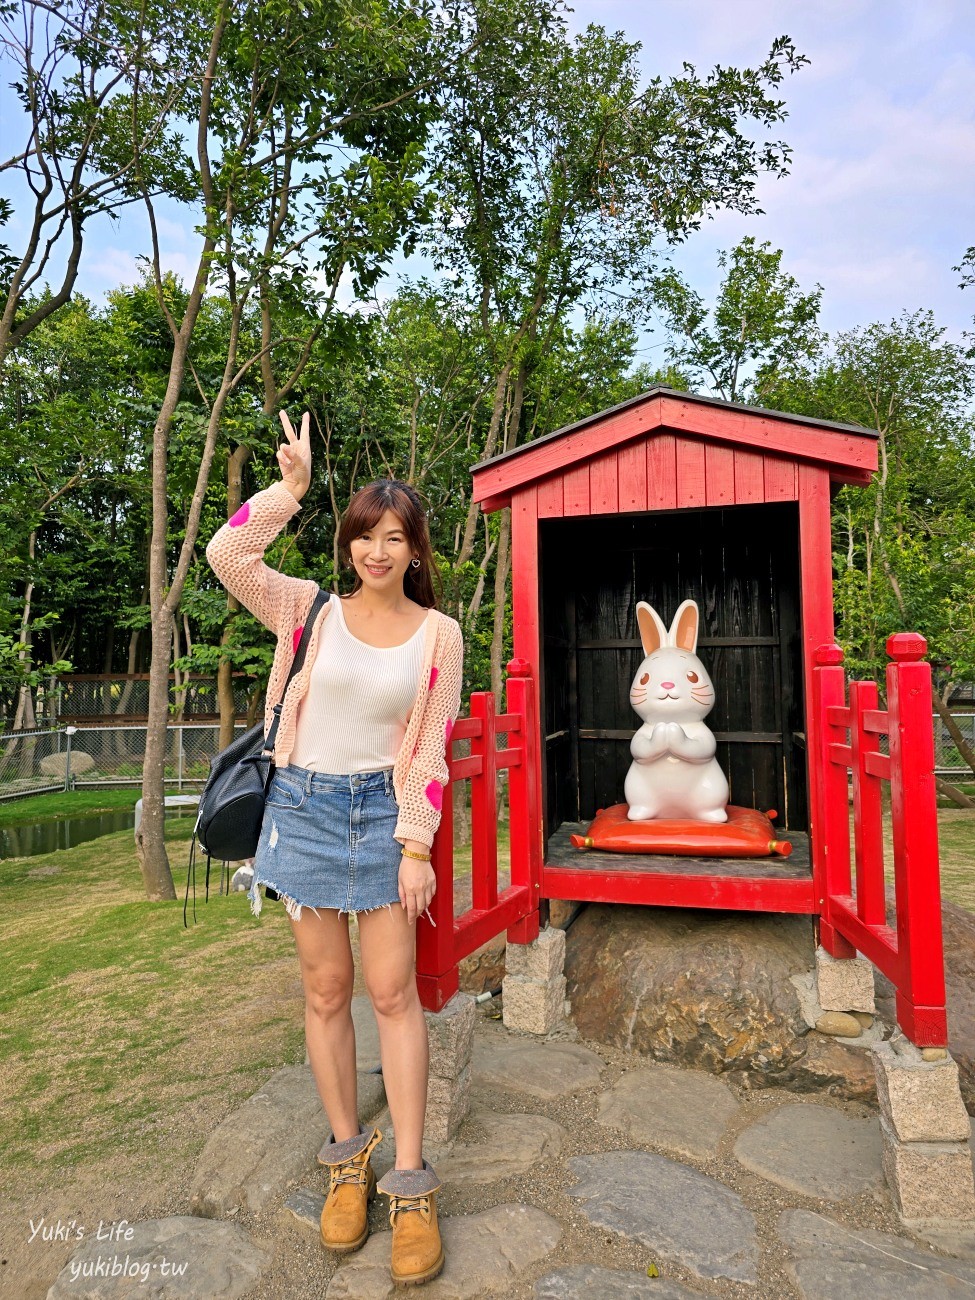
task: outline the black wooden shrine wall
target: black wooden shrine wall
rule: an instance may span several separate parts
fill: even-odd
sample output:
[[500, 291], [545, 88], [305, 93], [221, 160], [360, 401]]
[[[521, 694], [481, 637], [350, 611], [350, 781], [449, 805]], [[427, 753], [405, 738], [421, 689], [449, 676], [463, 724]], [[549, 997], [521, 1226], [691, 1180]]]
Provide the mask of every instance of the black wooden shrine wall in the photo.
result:
[[798, 513], [795, 503], [770, 504], [541, 521], [539, 544], [546, 837], [565, 821], [590, 821], [597, 809], [623, 801], [623, 782], [631, 760], [629, 742], [642, 721], [629, 704], [629, 687], [643, 657], [635, 613], [636, 601], [647, 600], [669, 626], [681, 600], [695, 598], [702, 614], [698, 651], [714, 682], [717, 702], [705, 721], [718, 738], [717, 757], [730, 782], [732, 803], [779, 811], [778, 823], [796, 831], [808, 829], [800, 629]]

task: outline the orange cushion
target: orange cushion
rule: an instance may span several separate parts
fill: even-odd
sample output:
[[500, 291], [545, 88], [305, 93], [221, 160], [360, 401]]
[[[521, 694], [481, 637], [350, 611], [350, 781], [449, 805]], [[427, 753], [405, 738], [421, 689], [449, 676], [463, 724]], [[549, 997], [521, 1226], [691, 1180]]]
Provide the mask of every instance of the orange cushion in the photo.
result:
[[571, 842], [579, 849], [596, 849], [628, 853], [657, 853], [698, 856], [743, 857], [778, 855], [787, 856], [792, 853], [792, 844], [779, 840], [768, 816], [754, 809], [727, 805], [728, 821], [719, 825], [690, 819], [656, 819], [644, 821], [627, 820], [628, 807], [624, 802], [598, 812], [586, 835], [571, 834]]

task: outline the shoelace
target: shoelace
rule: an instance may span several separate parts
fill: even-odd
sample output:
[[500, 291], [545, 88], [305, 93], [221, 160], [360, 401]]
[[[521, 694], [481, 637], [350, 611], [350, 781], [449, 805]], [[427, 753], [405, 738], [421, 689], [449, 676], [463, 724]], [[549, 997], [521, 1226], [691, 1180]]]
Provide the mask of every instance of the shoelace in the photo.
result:
[[337, 1171], [332, 1177], [332, 1187], [345, 1183], [362, 1183], [366, 1181], [368, 1176], [368, 1164], [357, 1165], [351, 1161], [338, 1166]]
[[395, 1214], [401, 1211], [416, 1210], [430, 1210], [430, 1199], [429, 1194], [412, 1197], [399, 1196], [390, 1194], [390, 1220], [391, 1224]]

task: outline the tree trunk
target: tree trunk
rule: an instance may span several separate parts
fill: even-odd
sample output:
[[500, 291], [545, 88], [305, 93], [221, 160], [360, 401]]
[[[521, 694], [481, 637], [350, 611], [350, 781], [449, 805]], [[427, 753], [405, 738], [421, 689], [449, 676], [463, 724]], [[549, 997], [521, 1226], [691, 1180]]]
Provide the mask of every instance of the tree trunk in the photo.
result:
[[[28, 729], [35, 727], [35, 714], [33, 696], [30, 686], [27, 682], [22, 682], [19, 690], [13, 726], [13, 730]], [[29, 651], [30, 635], [29, 631], [34, 583], [33, 578], [29, 577], [26, 584], [21, 623], [18, 640], [19, 644], [18, 660], [22, 667], [26, 662]], [[35, 528], [29, 535], [28, 555], [32, 566], [35, 556], [36, 541], [37, 533]]]
[[143, 817], [135, 839], [147, 896], [151, 902], [177, 898], [164, 840], [165, 756], [167, 742], [169, 665], [172, 640], [172, 624], [170, 612], [163, 608], [153, 621], [151, 631], [150, 683], [145, 755], [143, 763]]
[[[239, 319], [233, 322], [221, 393], [211, 409], [205, 442], [176, 571], [170, 584], [167, 561], [168, 523], [168, 441], [183, 382], [190, 344], [203, 302], [217, 242], [213, 227], [208, 224], [194, 281], [178, 331], [174, 332], [171, 364], [165, 395], [153, 429], [151, 472], [152, 523], [149, 554], [151, 641], [149, 697], [142, 793], [143, 813], [135, 843], [147, 896], [152, 902], [176, 898], [165, 842], [164, 807], [164, 769], [167, 740], [169, 668], [172, 620], [178, 605], [195, 541], [216, 435], [226, 398], [228, 370], [235, 359]], [[208, 152], [208, 133], [213, 83], [222, 36], [229, 18], [229, 7], [221, 4], [213, 30], [197, 126], [197, 149], [203, 189], [209, 206], [215, 208]], [[157, 245], [154, 240], [154, 269], [161, 310], [168, 315], [163, 295]]]
[[[511, 508], [506, 507], [502, 511], [498, 544], [495, 579], [494, 625], [491, 650], [491, 686], [499, 709], [503, 707], [504, 666], [502, 662], [504, 650], [504, 634], [507, 586], [510, 569]], [[509, 451], [516, 445], [524, 399], [527, 370], [527, 364], [523, 359], [518, 370], [508, 417], [504, 451]]]
[[965, 794], [955, 786], [941, 778], [935, 777], [936, 792], [947, 798], [958, 807], [966, 809], [975, 809], [975, 801]]
[[975, 749], [968, 743], [951, 714], [946, 702], [941, 696], [936, 688], [932, 685], [932, 699], [935, 709], [957, 748], [959, 753], [975, 774]]
[[[479, 460], [486, 460], [494, 455], [501, 426], [511, 368], [510, 364], [502, 370], [497, 379], [488, 434]], [[464, 564], [473, 553], [474, 539], [478, 517], [481, 513], [480, 505], [472, 500], [469, 504], [462, 541], [456, 561], [458, 567]]]
[[507, 583], [510, 566], [510, 506], [501, 510], [500, 535], [498, 540], [494, 590], [494, 624], [490, 656], [491, 674], [491, 688], [500, 709], [502, 700], [504, 676], [502, 660], [506, 602]]
[[[217, 694], [220, 723], [219, 728], [218, 751], [223, 749], [233, 741], [235, 714], [232, 669], [229, 659], [222, 655], [218, 663], [217, 678]], [[233, 516], [242, 503], [243, 489], [243, 468], [251, 454], [250, 447], [238, 446], [228, 458], [227, 481], [227, 502], [228, 518]], [[233, 622], [241, 607], [236, 598], [228, 593], [227, 601], [228, 615], [221, 634], [221, 650], [227, 645], [232, 633]]]

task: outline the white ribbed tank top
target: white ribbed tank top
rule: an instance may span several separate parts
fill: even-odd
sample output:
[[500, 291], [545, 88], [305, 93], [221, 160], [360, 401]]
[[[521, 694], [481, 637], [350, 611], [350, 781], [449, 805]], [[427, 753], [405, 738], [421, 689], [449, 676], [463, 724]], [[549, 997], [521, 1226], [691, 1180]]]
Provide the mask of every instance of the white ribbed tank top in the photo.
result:
[[299, 706], [290, 762], [309, 770], [338, 774], [372, 772], [393, 766], [418, 689], [423, 660], [425, 621], [407, 642], [388, 648], [373, 647], [353, 635], [345, 623], [342, 598], [331, 596], [332, 608], [325, 618], [307, 692]]

